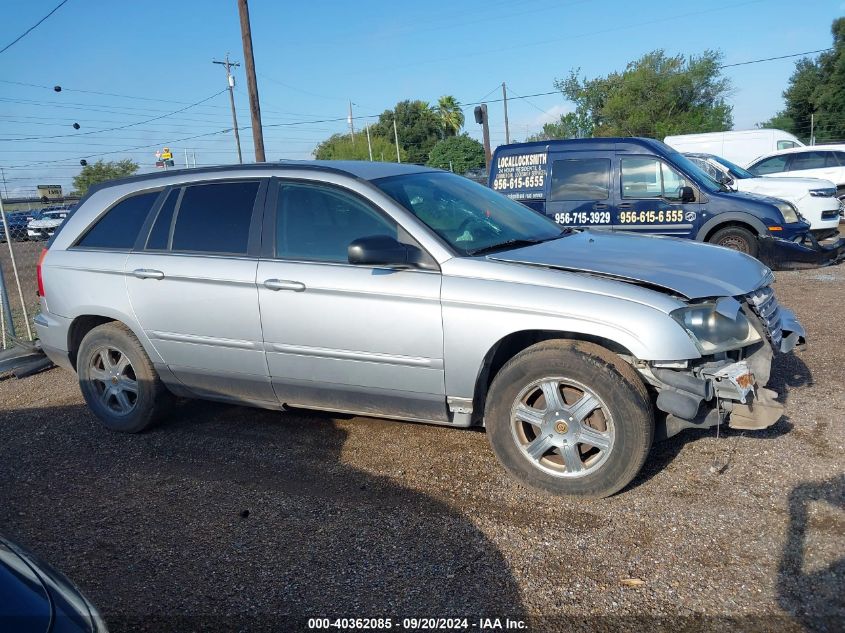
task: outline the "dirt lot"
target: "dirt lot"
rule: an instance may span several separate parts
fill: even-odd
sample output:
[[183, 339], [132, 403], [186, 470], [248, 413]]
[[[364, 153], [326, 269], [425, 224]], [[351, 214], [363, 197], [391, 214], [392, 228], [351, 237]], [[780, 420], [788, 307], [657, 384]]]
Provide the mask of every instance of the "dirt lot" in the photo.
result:
[[[57, 369], [20, 381], [0, 380], [0, 529], [68, 573], [103, 612], [112, 630], [304, 630], [309, 617], [418, 617], [468, 617], [471, 630], [478, 617], [524, 619], [531, 630], [660, 629], [841, 630], [845, 619], [845, 387], [843, 320], [845, 313], [845, 267], [777, 275], [780, 302], [794, 308], [808, 330], [809, 344], [797, 354], [777, 358], [773, 384], [786, 395], [787, 416], [766, 432], [688, 432], [654, 448], [643, 472], [629, 488], [611, 499], [594, 502], [555, 499], [529, 491], [511, 481], [490, 453], [484, 433], [363, 418], [346, 419], [308, 413], [278, 413], [197, 402], [182, 404], [171, 422], [138, 437], [104, 432], [83, 405], [74, 377]], [[630, 578], [643, 580], [639, 587], [624, 584]], [[715, 458], [725, 465], [711, 472]]]

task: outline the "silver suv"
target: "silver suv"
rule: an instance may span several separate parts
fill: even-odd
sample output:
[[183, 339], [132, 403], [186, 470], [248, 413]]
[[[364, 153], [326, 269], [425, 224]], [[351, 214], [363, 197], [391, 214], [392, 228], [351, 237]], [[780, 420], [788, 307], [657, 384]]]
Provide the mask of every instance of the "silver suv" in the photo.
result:
[[138, 433], [166, 415], [173, 396], [214, 399], [273, 409], [301, 407], [463, 427], [483, 424], [497, 457], [522, 483], [556, 493], [605, 497], [623, 488], [639, 472], [654, 438], [729, 421], [735, 428], [764, 428], [782, 415], [773, 391], [766, 389], [773, 354], [787, 352], [803, 340], [803, 329], [773, 295], [771, 272], [755, 259], [726, 249], [677, 239], [564, 229], [540, 214], [466, 178], [418, 166], [356, 162], [303, 162], [174, 171], [106, 183], [88, 194], [42, 254], [38, 274], [42, 311], [35, 321], [44, 349], [54, 362], [77, 372], [86, 403], [110, 430]]

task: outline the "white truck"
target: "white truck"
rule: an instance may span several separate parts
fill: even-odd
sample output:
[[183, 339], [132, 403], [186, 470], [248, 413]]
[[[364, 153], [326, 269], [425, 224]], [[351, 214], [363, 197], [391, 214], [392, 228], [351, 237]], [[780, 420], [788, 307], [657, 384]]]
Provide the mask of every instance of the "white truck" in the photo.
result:
[[671, 147], [682, 153], [701, 153], [712, 154], [723, 157], [741, 166], [746, 166], [759, 156], [781, 150], [805, 146], [800, 140], [790, 133], [775, 129], [757, 129], [749, 130], [693, 134], [669, 136], [665, 137], [664, 142]]

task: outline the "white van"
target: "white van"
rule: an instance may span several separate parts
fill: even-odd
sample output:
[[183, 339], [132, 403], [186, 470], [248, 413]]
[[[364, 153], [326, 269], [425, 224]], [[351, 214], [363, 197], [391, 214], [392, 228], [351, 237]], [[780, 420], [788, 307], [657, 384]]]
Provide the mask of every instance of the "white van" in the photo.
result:
[[775, 129], [756, 129], [751, 130], [720, 132], [669, 136], [665, 137], [664, 142], [681, 153], [701, 153], [712, 154], [723, 157], [741, 166], [745, 166], [762, 155], [781, 150], [805, 146], [800, 140], [790, 133]]

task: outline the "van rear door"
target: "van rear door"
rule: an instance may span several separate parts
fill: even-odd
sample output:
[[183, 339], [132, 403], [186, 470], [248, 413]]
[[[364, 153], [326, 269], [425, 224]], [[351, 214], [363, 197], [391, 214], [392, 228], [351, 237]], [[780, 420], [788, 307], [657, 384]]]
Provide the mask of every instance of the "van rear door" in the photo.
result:
[[616, 168], [614, 164], [617, 160], [612, 152], [579, 152], [550, 153], [549, 182], [546, 207], [546, 213], [558, 223], [565, 226], [580, 227], [610, 228], [613, 222], [613, 213], [617, 200], [615, 181]]

